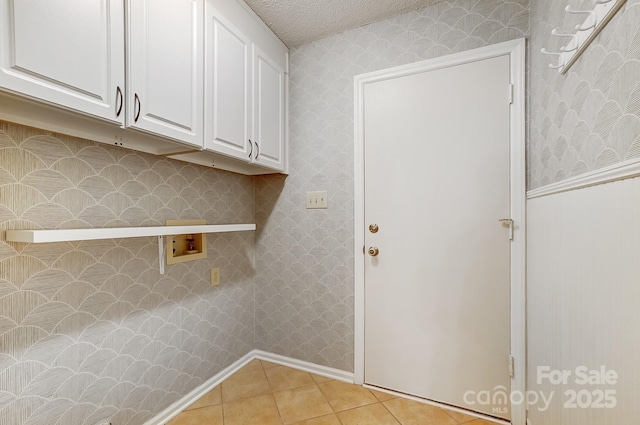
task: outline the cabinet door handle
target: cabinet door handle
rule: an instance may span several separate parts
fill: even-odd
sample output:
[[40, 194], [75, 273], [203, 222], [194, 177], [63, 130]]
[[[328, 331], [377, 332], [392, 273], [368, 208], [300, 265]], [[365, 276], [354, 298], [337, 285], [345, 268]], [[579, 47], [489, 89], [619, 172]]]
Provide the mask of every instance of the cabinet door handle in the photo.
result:
[[250, 138], [249, 140], [248, 138], [248, 140], [250, 144], [250, 152], [248, 156], [251, 160], [252, 157], [253, 149], [253, 143]]
[[134, 96], [134, 103], [138, 104], [137, 105], [137, 111], [134, 120], [134, 122], [137, 122], [139, 118], [141, 111], [141, 103], [139, 97], [136, 92], [136, 94]]
[[[120, 86], [117, 86], [116, 99], [116, 117], [119, 117], [121, 113], [123, 106], [123, 94], [121, 89]], [[120, 104], [119, 108], [118, 106], [118, 99], [120, 103]]]
[[259, 145], [256, 141], [255, 146], [256, 144], [256, 152], [257, 150], [255, 158], [257, 160], [260, 154], [260, 150]]

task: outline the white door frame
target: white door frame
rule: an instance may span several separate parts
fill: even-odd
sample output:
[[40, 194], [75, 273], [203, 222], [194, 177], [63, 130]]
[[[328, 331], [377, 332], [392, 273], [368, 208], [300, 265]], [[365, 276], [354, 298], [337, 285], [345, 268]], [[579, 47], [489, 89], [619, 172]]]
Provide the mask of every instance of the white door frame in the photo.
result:
[[[355, 322], [354, 381], [358, 384], [364, 384], [364, 329], [365, 325], [364, 306], [365, 293], [364, 254], [365, 229], [364, 216], [365, 209], [364, 146], [364, 89], [367, 84], [500, 56], [509, 55], [512, 90], [512, 102], [510, 110], [510, 180], [511, 184], [510, 203], [511, 218], [514, 222], [514, 238], [511, 244], [510, 294], [511, 298], [511, 353], [514, 359], [514, 375], [511, 379], [511, 392], [524, 395], [526, 388], [526, 300], [525, 277], [525, 199], [526, 195], [525, 132], [525, 39], [518, 39], [472, 50], [360, 75], [354, 76], [355, 102], [354, 120], [355, 124], [355, 159], [354, 170], [355, 192], [355, 242], [354, 246], [355, 270]], [[511, 404], [511, 419], [513, 425], [526, 425], [526, 404]]]

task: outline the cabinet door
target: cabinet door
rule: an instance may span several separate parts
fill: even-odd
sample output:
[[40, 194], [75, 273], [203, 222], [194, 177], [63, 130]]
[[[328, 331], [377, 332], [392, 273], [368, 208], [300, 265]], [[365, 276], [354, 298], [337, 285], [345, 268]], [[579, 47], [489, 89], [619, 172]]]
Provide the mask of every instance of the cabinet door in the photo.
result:
[[284, 171], [285, 122], [285, 71], [273, 61], [266, 56], [260, 49], [254, 46], [254, 141], [256, 145], [255, 162], [276, 170]]
[[28, 1], [10, 0], [0, 0], [0, 88], [123, 124], [124, 60], [124, 10], [122, 0], [32, 0]]
[[205, 89], [205, 148], [248, 161], [252, 158], [250, 136], [251, 111], [250, 102], [251, 42], [244, 34], [224, 18], [207, 2], [206, 42]]
[[203, 0], [130, 0], [128, 76], [130, 85], [127, 91], [127, 126], [168, 137], [201, 147], [203, 142], [203, 43], [204, 39]]

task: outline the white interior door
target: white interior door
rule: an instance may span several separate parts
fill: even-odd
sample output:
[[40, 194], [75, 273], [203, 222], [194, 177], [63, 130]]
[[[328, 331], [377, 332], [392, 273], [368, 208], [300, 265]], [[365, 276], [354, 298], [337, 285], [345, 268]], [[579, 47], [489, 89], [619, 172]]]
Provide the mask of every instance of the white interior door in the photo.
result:
[[510, 229], [498, 221], [510, 215], [510, 55], [505, 55], [366, 84], [364, 91], [365, 223], [378, 225], [377, 234], [365, 229], [365, 245], [379, 248], [378, 256], [365, 255], [365, 273], [364, 374], [366, 383], [502, 417], [509, 417], [504, 407], [480, 404], [466, 392], [492, 391], [502, 385], [508, 395], [510, 384], [509, 368], [510, 342]]

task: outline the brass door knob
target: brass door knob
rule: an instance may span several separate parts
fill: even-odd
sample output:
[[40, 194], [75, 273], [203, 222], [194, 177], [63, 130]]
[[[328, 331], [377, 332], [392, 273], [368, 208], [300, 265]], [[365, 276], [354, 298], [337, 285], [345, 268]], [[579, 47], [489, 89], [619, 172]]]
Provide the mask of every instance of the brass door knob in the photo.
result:
[[378, 232], [379, 228], [377, 224], [372, 224], [370, 225], [369, 226], [369, 231], [374, 234]]
[[369, 255], [374, 257], [378, 255], [379, 253], [379, 249], [376, 247], [370, 247], [368, 250]]

